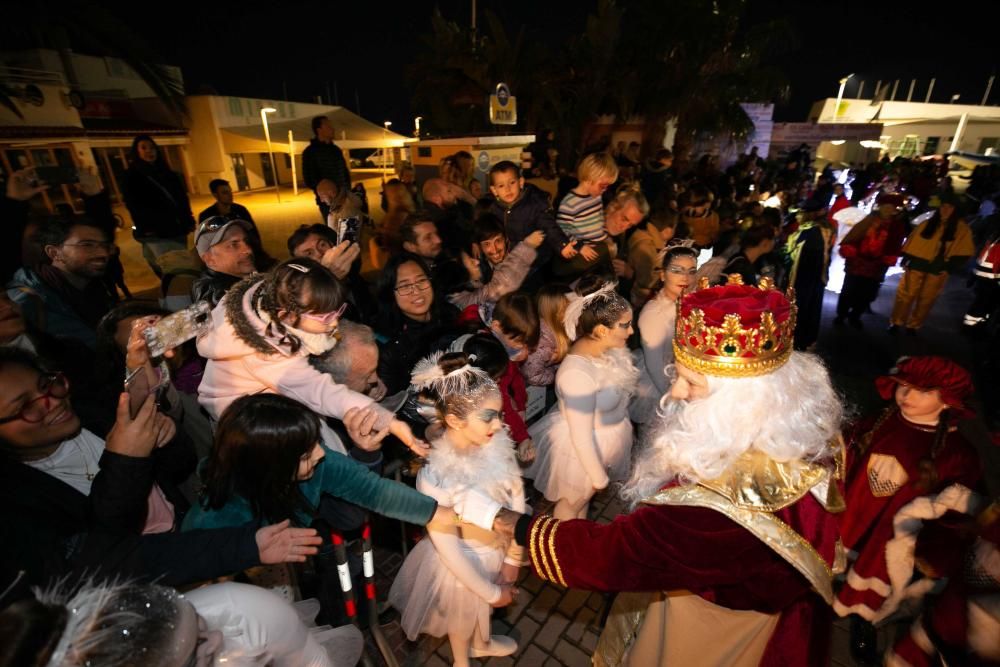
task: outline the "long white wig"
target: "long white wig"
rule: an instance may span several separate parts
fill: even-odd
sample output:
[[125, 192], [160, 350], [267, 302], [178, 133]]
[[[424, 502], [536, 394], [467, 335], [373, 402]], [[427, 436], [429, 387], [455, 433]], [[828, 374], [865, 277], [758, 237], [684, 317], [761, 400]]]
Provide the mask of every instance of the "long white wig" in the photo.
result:
[[827, 370], [817, 356], [794, 351], [788, 361], [774, 373], [750, 378], [728, 378], [708, 376], [709, 397], [691, 401], [671, 401], [665, 397], [658, 417], [660, 421], [641, 448], [630, 477], [621, 490], [621, 497], [634, 506], [672, 480], [691, 483], [717, 478], [741, 455], [753, 448], [779, 461], [824, 459], [832, 453], [831, 444], [840, 432], [844, 412], [841, 400], [831, 384]]

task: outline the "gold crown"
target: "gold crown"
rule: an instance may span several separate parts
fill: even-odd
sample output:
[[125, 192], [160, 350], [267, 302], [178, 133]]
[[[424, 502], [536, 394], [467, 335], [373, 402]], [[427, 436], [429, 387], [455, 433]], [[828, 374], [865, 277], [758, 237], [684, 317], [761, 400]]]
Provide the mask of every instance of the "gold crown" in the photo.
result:
[[[678, 300], [673, 348], [676, 361], [693, 370], [707, 375], [729, 377], [751, 377], [771, 373], [787, 361], [792, 352], [797, 309], [792, 288], [784, 294], [774, 288], [773, 280], [763, 277], [756, 288], [744, 287], [740, 274], [729, 274], [726, 286], [710, 287], [705, 276], [699, 282], [699, 289]], [[788, 313], [786, 318], [779, 322], [771, 310], [760, 312], [758, 323], [744, 325], [740, 313], [726, 313], [720, 322], [707, 322], [704, 308], [720, 297], [736, 301], [741, 298], [755, 302], [746, 305], [759, 305], [761, 292], [776, 292], [788, 301]]]

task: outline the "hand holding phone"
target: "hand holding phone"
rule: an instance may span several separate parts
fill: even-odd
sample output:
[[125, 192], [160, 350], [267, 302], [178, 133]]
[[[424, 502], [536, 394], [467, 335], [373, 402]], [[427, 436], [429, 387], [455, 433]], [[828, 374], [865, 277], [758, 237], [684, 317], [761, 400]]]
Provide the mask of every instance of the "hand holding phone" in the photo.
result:
[[211, 308], [208, 302], [203, 301], [165, 317], [143, 331], [150, 355], [154, 357], [162, 356], [165, 352], [177, 347], [207, 331], [211, 326]]

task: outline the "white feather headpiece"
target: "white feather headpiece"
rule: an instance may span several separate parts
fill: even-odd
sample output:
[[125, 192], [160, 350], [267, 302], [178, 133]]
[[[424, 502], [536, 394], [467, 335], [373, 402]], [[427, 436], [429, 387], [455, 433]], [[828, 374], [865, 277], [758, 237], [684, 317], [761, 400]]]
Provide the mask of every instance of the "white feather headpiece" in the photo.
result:
[[[411, 384], [418, 389], [433, 389], [441, 398], [457, 395], [465, 395], [470, 393], [470, 386], [474, 384], [487, 383], [496, 387], [491, 377], [483, 370], [473, 366], [469, 363], [447, 373], [442, 370], [439, 363], [444, 352], [440, 351], [433, 353], [416, 364], [411, 375]], [[476, 360], [476, 355], [470, 354], [468, 358], [470, 362]]]
[[599, 289], [585, 296], [580, 296], [575, 293], [568, 294], [569, 301], [563, 319], [565, 330], [569, 339], [575, 341], [577, 337], [577, 325], [584, 309], [588, 304], [597, 299], [613, 294], [618, 283], [612, 281], [606, 283]]
[[671, 239], [663, 248], [658, 251], [656, 265], [661, 268], [668, 252], [674, 248], [681, 247], [694, 249], [695, 243], [693, 239]]

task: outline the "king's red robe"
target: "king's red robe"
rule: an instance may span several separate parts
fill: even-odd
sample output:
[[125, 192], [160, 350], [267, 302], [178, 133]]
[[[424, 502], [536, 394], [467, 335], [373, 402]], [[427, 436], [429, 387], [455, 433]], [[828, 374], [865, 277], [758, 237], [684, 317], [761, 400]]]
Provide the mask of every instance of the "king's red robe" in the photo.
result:
[[[772, 512], [740, 508], [723, 495], [701, 487], [671, 487], [660, 493], [674, 493], [673, 503], [646, 504], [606, 525], [584, 520], [559, 521], [545, 514], [533, 518], [527, 531], [527, 549], [534, 571], [542, 578], [568, 587], [599, 591], [688, 591], [711, 603], [730, 610], [746, 610], [779, 615], [759, 665], [825, 665], [829, 651], [833, 566], [838, 546], [838, 526], [833, 514], [807, 490], [790, 504]], [[671, 664], [669, 646], [664, 646], [659, 664]], [[724, 641], [726, 628], [712, 629]], [[522, 525], [517, 539], [525, 539]]]

